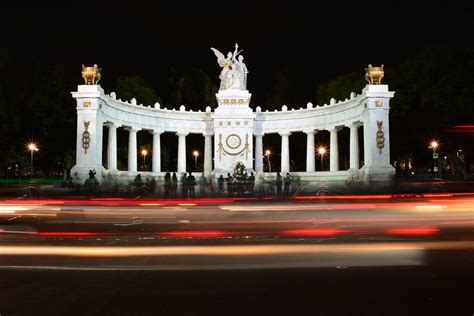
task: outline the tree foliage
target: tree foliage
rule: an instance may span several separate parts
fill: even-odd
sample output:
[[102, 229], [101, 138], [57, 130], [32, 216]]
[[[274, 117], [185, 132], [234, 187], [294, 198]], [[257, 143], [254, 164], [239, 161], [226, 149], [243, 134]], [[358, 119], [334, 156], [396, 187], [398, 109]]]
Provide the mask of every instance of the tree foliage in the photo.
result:
[[[444, 142], [442, 150], [448, 152], [457, 150], [463, 141], [461, 135], [450, 135], [443, 133], [443, 129], [455, 125], [472, 124], [474, 116], [474, 50], [470, 49], [457, 50], [440, 47], [432, 47], [422, 51], [399, 65], [395, 65], [391, 67], [386, 65], [383, 83], [388, 84], [391, 91], [395, 91], [395, 95], [390, 104], [391, 150], [395, 158], [414, 154], [414, 161], [418, 158], [422, 161], [426, 160], [426, 143], [432, 138], [437, 138]], [[315, 94], [316, 102], [320, 104], [327, 103], [330, 98], [345, 99], [352, 90], [359, 94], [364, 84], [363, 74], [350, 73], [336, 78], [318, 86]]]
[[115, 91], [117, 95], [117, 98], [128, 101], [134, 98], [136, 99], [138, 104], [151, 105], [157, 102], [162, 103], [161, 99], [157, 95], [151, 84], [141, 77], [136, 75], [130, 76], [124, 76], [120, 77], [116, 80], [115, 87]]
[[441, 124], [446, 127], [457, 122], [461, 122], [474, 117], [474, 50], [455, 51], [437, 47], [437, 48], [428, 49], [397, 67], [387, 73], [387, 81], [392, 89], [396, 91], [396, 95], [392, 103], [392, 111], [394, 116], [402, 116], [416, 114], [420, 114], [428, 119], [426, 123], [433, 122], [437, 125]]
[[172, 106], [176, 106], [185, 105], [187, 109], [200, 110], [204, 110], [207, 106], [214, 107], [217, 105], [215, 95], [219, 88], [212, 82], [207, 74], [202, 69], [194, 68], [185, 71], [172, 68], [171, 71], [171, 75], [169, 80], [170, 84], [170, 91], [169, 104]]
[[272, 75], [272, 82], [271, 87], [269, 91], [266, 95], [264, 103], [264, 110], [279, 110], [284, 104], [288, 105], [290, 101], [290, 89], [289, 74], [288, 69], [284, 69], [276, 72]]
[[319, 85], [316, 90], [315, 95], [315, 104], [321, 105], [325, 104], [329, 104], [330, 99], [334, 98], [337, 100], [344, 100], [349, 97], [351, 92], [355, 92], [359, 94], [362, 89], [365, 85], [364, 74], [362, 73], [355, 73], [355, 72], [339, 76], [334, 79], [327, 82]]

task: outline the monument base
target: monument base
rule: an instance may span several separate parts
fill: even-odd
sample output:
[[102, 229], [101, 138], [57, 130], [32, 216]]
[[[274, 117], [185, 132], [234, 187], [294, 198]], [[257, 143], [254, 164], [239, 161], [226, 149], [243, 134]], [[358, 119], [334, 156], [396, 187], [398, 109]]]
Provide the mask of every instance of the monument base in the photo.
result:
[[364, 172], [363, 176], [363, 180], [366, 182], [385, 182], [392, 181], [394, 176], [396, 172], [395, 168], [390, 165], [389, 166], [383, 167], [372, 167], [362, 168], [363, 172]]
[[107, 171], [103, 166], [91, 165], [75, 165], [71, 170], [71, 177], [74, 179], [79, 180], [83, 182], [89, 178], [89, 173], [92, 169], [96, 171], [95, 177], [98, 181], [102, 180], [102, 179], [104, 175]]

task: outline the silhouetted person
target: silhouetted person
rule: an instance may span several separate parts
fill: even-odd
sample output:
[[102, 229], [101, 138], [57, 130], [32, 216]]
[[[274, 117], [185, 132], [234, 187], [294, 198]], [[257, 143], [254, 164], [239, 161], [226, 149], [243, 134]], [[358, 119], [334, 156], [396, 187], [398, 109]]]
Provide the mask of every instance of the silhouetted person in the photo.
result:
[[255, 177], [253, 171], [248, 178], [248, 186], [249, 194], [253, 195], [254, 193]]
[[[151, 178], [152, 179], [147, 178], [147, 184], [149, 194], [154, 194], [156, 186], [156, 182], [155, 177], [151, 177]], [[149, 182], [148, 180], [149, 179]]]
[[234, 180], [232, 176], [228, 172], [226, 180], [227, 186], [228, 195], [229, 197], [233, 196], [233, 180]]
[[277, 195], [281, 195], [282, 191], [282, 187], [283, 183], [282, 178], [279, 171], [278, 173], [277, 171], [276, 180], [276, 185], [277, 191]]
[[134, 185], [138, 186], [142, 185], [142, 181], [140, 173], [139, 175], [138, 173], [134, 180]]
[[164, 177], [164, 193], [165, 197], [169, 197], [171, 186], [171, 176], [169, 172], [167, 172]]
[[183, 197], [187, 197], [188, 190], [188, 186], [186, 173], [183, 173], [182, 177], [181, 178], [181, 196]]
[[220, 197], [223, 193], [224, 189], [224, 185], [225, 179], [224, 181], [223, 175], [220, 175], [217, 182], [218, 182], [218, 192]]
[[284, 193], [285, 195], [289, 195], [291, 187], [291, 177], [289, 173], [288, 172], [283, 180], [284, 184]]
[[94, 168], [93, 170], [89, 170], [89, 179], [86, 179], [85, 181], [85, 185], [89, 188], [87, 189], [92, 190], [93, 187], [97, 187], [99, 185], [98, 181], [95, 176], [96, 172]]
[[195, 196], [195, 190], [196, 180], [194, 176], [193, 176], [191, 172], [189, 172], [189, 174], [186, 180], [187, 189], [189, 192], [190, 197], [194, 198]]
[[177, 192], [178, 183], [178, 179], [176, 173], [177, 172], [173, 172], [173, 174], [171, 180], [171, 185], [170, 189], [173, 196], [176, 196]]
[[200, 191], [199, 193], [201, 197], [205, 196], [206, 187], [208, 183], [206, 177], [202, 174], [198, 182]]

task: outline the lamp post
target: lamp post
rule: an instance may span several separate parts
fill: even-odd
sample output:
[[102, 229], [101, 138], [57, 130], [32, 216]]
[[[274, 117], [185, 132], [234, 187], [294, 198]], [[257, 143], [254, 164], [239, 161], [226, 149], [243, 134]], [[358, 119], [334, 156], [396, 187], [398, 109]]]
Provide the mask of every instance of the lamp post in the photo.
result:
[[33, 154], [39, 150], [35, 143], [29, 143], [27, 147], [30, 152], [30, 162], [31, 168], [30, 166], [31, 172], [31, 178], [33, 178]]
[[323, 171], [323, 161], [324, 155], [325, 155], [327, 150], [326, 149], [324, 146], [319, 146], [317, 150], [319, 155], [320, 155], [321, 159], [321, 171]]
[[437, 170], [440, 178], [442, 177], [441, 167], [440, 166], [438, 157], [439, 155], [436, 150], [439, 146], [439, 143], [435, 140], [433, 140], [432, 142], [431, 140], [430, 147], [428, 147], [433, 149], [434, 169], [433, 167], [435, 173]]
[[267, 159], [268, 169], [269, 172], [271, 172], [271, 167], [270, 158], [271, 152], [268, 148], [265, 152], [265, 155]]
[[145, 149], [143, 149], [142, 148], [141, 153], [143, 157], [143, 170], [146, 170], [146, 157], [148, 153], [149, 152]]
[[196, 150], [194, 150], [193, 153], [195, 164], [195, 171], [197, 171], [197, 161], [199, 154], [200, 153]]

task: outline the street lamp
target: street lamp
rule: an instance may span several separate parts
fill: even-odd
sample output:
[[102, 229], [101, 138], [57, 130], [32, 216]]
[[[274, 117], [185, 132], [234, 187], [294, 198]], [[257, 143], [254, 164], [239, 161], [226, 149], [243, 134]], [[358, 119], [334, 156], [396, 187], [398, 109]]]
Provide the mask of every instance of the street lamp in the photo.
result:
[[270, 158], [271, 152], [268, 148], [266, 151], [265, 149], [265, 156], [267, 157], [268, 171], [271, 172], [271, 167]]
[[[436, 151], [439, 146], [439, 145], [438, 141], [434, 140], [433, 139], [430, 143], [430, 147], [428, 147], [433, 149], [434, 168], [434, 172], [438, 171], [440, 179], [442, 177], [440, 164], [439, 163], [438, 155], [439, 155]], [[439, 170], [436, 170], [437, 169]]]
[[192, 152], [194, 153], [193, 154], [195, 162], [195, 171], [197, 171], [197, 161], [199, 154], [200, 153], [196, 150]]
[[30, 166], [31, 172], [31, 177], [33, 177], [33, 155], [35, 151], [36, 153], [39, 149], [35, 143], [29, 143], [27, 146], [27, 147], [30, 152], [30, 156], [31, 168]]
[[146, 170], [146, 157], [148, 153], [149, 152], [145, 149], [142, 149], [141, 153], [143, 157], [144, 170]]
[[317, 148], [317, 151], [321, 158], [321, 171], [323, 171], [323, 159], [327, 151], [327, 149], [323, 146], [321, 146]]

